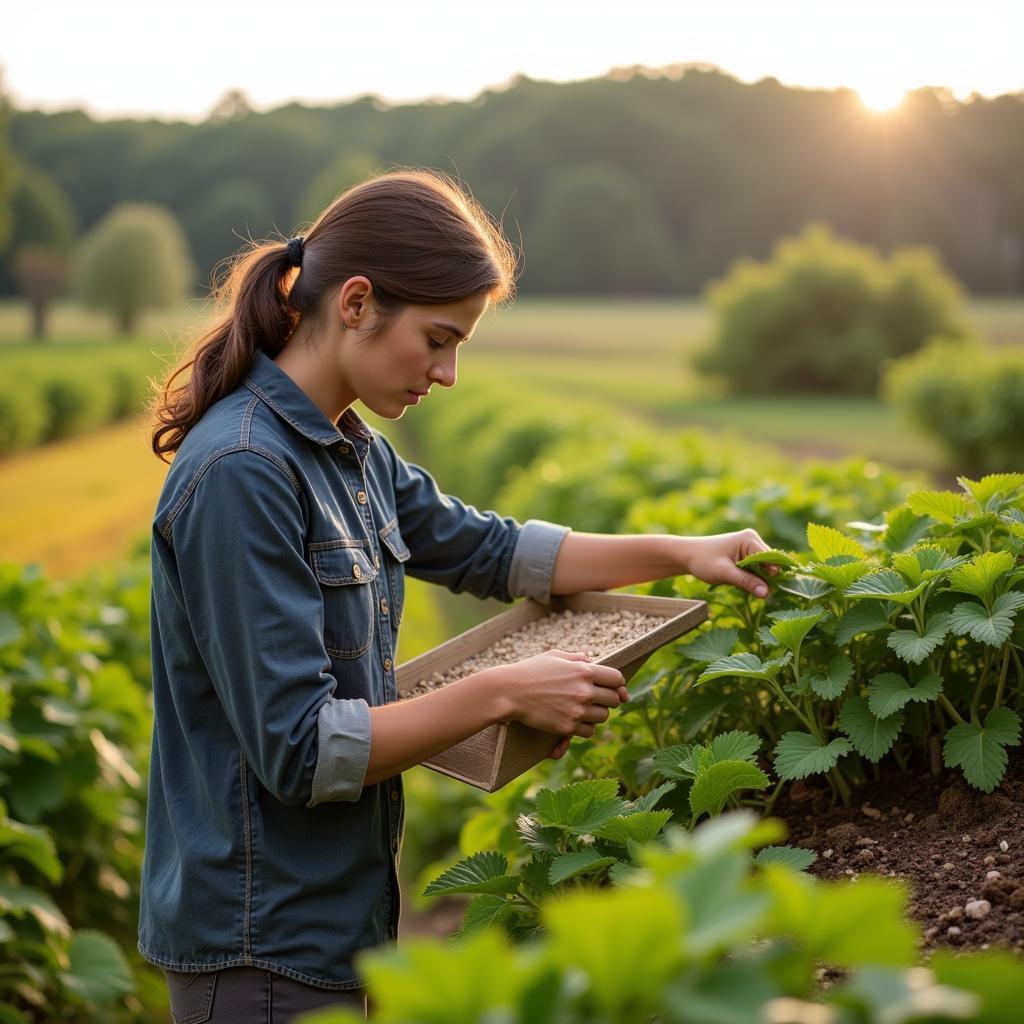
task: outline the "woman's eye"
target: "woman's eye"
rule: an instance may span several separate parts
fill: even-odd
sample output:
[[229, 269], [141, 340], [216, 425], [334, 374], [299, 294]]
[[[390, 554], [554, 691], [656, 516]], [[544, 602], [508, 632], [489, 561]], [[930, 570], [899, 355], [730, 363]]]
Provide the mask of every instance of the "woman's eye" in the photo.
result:
[[440, 342], [435, 339], [431, 337], [427, 337], [431, 348], [436, 349], [443, 349], [445, 346], [443, 342]]

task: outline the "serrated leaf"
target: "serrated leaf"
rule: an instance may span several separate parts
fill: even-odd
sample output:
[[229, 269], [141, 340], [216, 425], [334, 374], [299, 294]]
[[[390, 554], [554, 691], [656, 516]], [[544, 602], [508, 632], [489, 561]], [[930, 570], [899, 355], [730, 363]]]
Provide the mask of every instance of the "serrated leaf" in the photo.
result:
[[857, 580], [872, 571], [872, 567], [867, 563], [859, 559], [845, 556], [830, 559], [827, 563], [812, 563], [807, 570], [814, 576], [826, 582], [838, 590], [844, 590]]
[[752, 760], [762, 745], [761, 739], [753, 734], [739, 730], [735, 730], [717, 736], [710, 742], [711, 763], [727, 760]]
[[763, 848], [755, 855], [754, 860], [759, 866], [778, 865], [797, 872], [804, 871], [817, 860], [817, 855], [814, 851], [804, 848], [785, 845], [774, 845]]
[[460, 936], [465, 937], [499, 921], [508, 914], [510, 907], [509, 901], [499, 895], [487, 894], [482, 894], [474, 897], [467, 905], [461, 929]]
[[837, 556], [851, 556], [858, 559], [865, 557], [866, 553], [864, 549], [856, 540], [847, 537], [834, 528], [810, 522], [807, 527], [807, 541], [809, 547], [820, 562], [825, 562]]
[[856, 636], [862, 633], [869, 633], [891, 626], [887, 618], [891, 612], [890, 606], [872, 600], [857, 603], [838, 620], [833, 636], [836, 642], [840, 644], [848, 643]]
[[833, 658], [826, 672], [814, 674], [807, 679], [808, 686], [817, 695], [825, 699], [834, 699], [840, 696], [845, 690], [853, 674], [854, 668], [853, 664], [847, 656], [841, 653]]
[[739, 568], [747, 568], [768, 564], [777, 566], [781, 569], [798, 568], [799, 564], [792, 556], [785, 552], [775, 549], [757, 552], [744, 558], [736, 563]]
[[970, 508], [967, 498], [963, 494], [947, 491], [922, 491], [913, 492], [907, 496], [907, 504], [912, 511], [919, 515], [929, 516], [939, 522], [952, 526], [958, 517], [966, 515]]
[[1006, 747], [1019, 745], [1020, 739], [1020, 717], [1008, 708], [1000, 707], [989, 712], [983, 728], [967, 722], [954, 726], [946, 733], [943, 750], [944, 761], [947, 767], [960, 767], [969, 783], [984, 792], [991, 792], [1002, 779], [1006, 769], [1007, 759]]
[[795, 654], [810, 631], [830, 613], [823, 609], [810, 609], [806, 611], [784, 612], [777, 612], [771, 616], [774, 621], [770, 628], [771, 633], [779, 643]]
[[949, 590], [967, 593], [986, 602], [991, 598], [995, 584], [1003, 574], [1013, 570], [1015, 563], [1014, 555], [1006, 551], [988, 551], [977, 556], [965, 565], [959, 566], [949, 574]]
[[846, 596], [851, 597], [889, 600], [908, 606], [920, 593], [926, 584], [922, 582], [912, 588], [908, 588], [907, 583], [900, 574], [890, 569], [881, 569], [864, 576], [849, 587], [846, 592]]
[[530, 815], [521, 813], [517, 818], [516, 823], [517, 832], [525, 845], [538, 853], [555, 855], [560, 849], [557, 842], [562, 832], [556, 827], [543, 826]]
[[1001, 496], [1004, 501], [1009, 501], [1016, 497], [1018, 492], [1024, 489], [1024, 473], [1001, 473], [984, 476], [978, 481], [974, 481], [966, 477], [958, 477], [957, 481], [963, 489], [971, 494], [982, 508], [986, 507], [993, 498]]
[[110, 937], [97, 931], [81, 930], [74, 933], [68, 948], [68, 969], [60, 973], [60, 979], [64, 986], [77, 994], [81, 998], [94, 1003], [106, 1003], [134, 990], [134, 984], [130, 968], [122, 951]]
[[828, 772], [838, 761], [840, 757], [852, 750], [850, 742], [844, 738], [835, 738], [825, 746], [809, 734], [797, 731], [792, 731], [783, 735], [774, 750], [776, 772], [781, 779], [792, 780], [803, 778], [809, 775]]
[[969, 634], [974, 640], [995, 647], [1001, 647], [1009, 637], [1013, 629], [1013, 622], [1017, 610], [1021, 605], [1023, 596], [1013, 590], [1002, 595], [993, 602], [991, 614], [984, 606], [971, 601], [962, 602], [953, 609], [950, 619], [950, 628], [958, 635]]
[[518, 879], [507, 874], [508, 866], [507, 857], [495, 851], [478, 852], [460, 861], [444, 872], [426, 887], [424, 895], [429, 896], [445, 893], [481, 893], [498, 894], [514, 892], [518, 887]]
[[932, 526], [928, 516], [918, 515], [906, 506], [901, 506], [886, 514], [887, 528], [882, 542], [889, 552], [899, 552], [911, 547], [927, 535]]
[[542, 789], [537, 793], [535, 800], [535, 817], [542, 825], [552, 825], [576, 833], [591, 832], [612, 817], [622, 813], [627, 809], [626, 803], [617, 797], [618, 779], [600, 779], [571, 783], [556, 790]]
[[679, 648], [680, 653], [685, 657], [702, 662], [712, 662], [728, 656], [734, 652], [738, 639], [738, 631], [732, 627], [727, 629], [714, 629], [698, 635], [693, 641]]
[[65, 937], [70, 934], [70, 927], [66, 919], [47, 894], [35, 888], [16, 884], [0, 877], [0, 913], [6, 916], [22, 917], [26, 914], [32, 915], [44, 930]]
[[599, 871], [616, 863], [617, 857], [603, 856], [597, 851], [591, 848], [586, 850], [574, 851], [560, 855], [552, 861], [548, 875], [551, 884], [556, 885], [570, 878], [589, 873]]
[[952, 569], [968, 561], [968, 556], [951, 556], [936, 545], [919, 545], [911, 551], [895, 555], [892, 560], [892, 567], [907, 579], [912, 586], [944, 576]]
[[702, 683], [725, 676], [768, 680], [773, 679], [790, 660], [790, 655], [764, 662], [754, 654], [744, 652], [721, 659], [711, 664], [695, 682]]
[[759, 768], [748, 761], [738, 760], [718, 761], [699, 774], [690, 792], [690, 805], [694, 821], [701, 813], [707, 813], [713, 816], [720, 814], [725, 802], [732, 793], [745, 789], [763, 790], [769, 785], [768, 776]]
[[672, 816], [672, 810], [653, 811], [647, 810], [612, 819], [604, 824], [594, 835], [626, 847], [630, 841], [642, 844], [650, 842], [660, 833]]
[[901, 660], [916, 665], [922, 662], [942, 643], [950, 629], [951, 619], [950, 613], [938, 613], [927, 620], [924, 635], [914, 630], [896, 630], [887, 637], [887, 645]]
[[862, 697], [852, 696], [844, 702], [838, 721], [839, 727], [849, 738], [858, 752], [873, 762], [877, 762], [891, 748], [903, 725], [903, 714], [898, 711], [884, 718], [876, 717], [869, 708], [869, 704]]
[[703, 748], [700, 744], [684, 744], [661, 748], [652, 755], [652, 763], [655, 770], [666, 778], [683, 780], [695, 778], [697, 771], [698, 758]]
[[634, 812], [641, 812], [653, 810], [662, 797], [676, 789], [675, 782], [667, 782], [661, 784], [642, 796], [632, 802], [631, 807]]
[[868, 704], [873, 714], [882, 719], [887, 718], [900, 710], [912, 701], [926, 702], [936, 699], [942, 690], [942, 680], [935, 673], [930, 673], [912, 686], [903, 676], [893, 673], [885, 673], [874, 677], [869, 684]]
[[805, 574], [797, 574], [790, 578], [777, 581], [774, 586], [779, 590], [809, 601], [818, 600], [832, 591], [833, 587], [823, 580]]

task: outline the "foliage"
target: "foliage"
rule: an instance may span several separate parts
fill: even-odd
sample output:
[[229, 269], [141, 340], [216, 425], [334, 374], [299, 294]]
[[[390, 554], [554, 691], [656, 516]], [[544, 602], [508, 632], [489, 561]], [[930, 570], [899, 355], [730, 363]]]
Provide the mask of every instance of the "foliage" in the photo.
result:
[[[543, 937], [524, 946], [509, 947], [487, 919], [496, 896], [480, 895], [474, 928], [453, 944], [423, 939], [362, 956], [357, 966], [366, 977], [374, 1010], [370, 1019], [381, 1024], [506, 1021], [516, 1024], [595, 1022], [626, 1024], [652, 1019], [679, 1024], [755, 1024], [762, 1021], [830, 1021], [857, 1024], [953, 1020], [998, 1022], [1024, 984], [1024, 966], [1005, 953], [938, 959], [933, 968], [913, 967], [919, 935], [904, 919], [907, 892], [888, 880], [861, 878], [856, 884], [820, 882], [773, 864], [755, 870], [750, 850], [780, 837], [778, 822], [755, 823], [751, 814], [736, 812], [706, 823], [691, 834], [673, 828], [661, 842], [634, 847], [638, 867], [621, 873], [613, 889], [572, 891], [542, 906]], [[322, 1011], [303, 1018], [305, 1024], [351, 1024], [356, 1018], [346, 1013]], [[822, 991], [816, 980], [822, 964], [845, 970], [844, 981]]]
[[145, 769], [152, 718], [148, 695], [148, 578], [143, 562], [132, 569], [67, 585], [50, 583], [32, 568], [0, 565], [0, 901], [5, 915], [0, 931], [0, 1018], [6, 1020], [65, 1019], [109, 1021], [134, 1019], [124, 997], [134, 989], [141, 995], [153, 986], [134, 949], [145, 795]]
[[698, 366], [707, 372], [724, 375], [734, 391], [753, 394], [787, 392], [874, 392], [881, 362], [913, 352], [934, 335], [963, 335], [959, 288], [927, 250], [898, 250], [887, 262], [867, 248], [838, 238], [824, 224], [813, 224], [796, 237], [780, 241], [768, 262], [739, 261], [727, 277], [708, 287], [707, 295], [719, 318], [711, 348], [700, 356]]
[[79, 252], [79, 293], [86, 305], [107, 310], [113, 315], [118, 332], [130, 334], [142, 309], [167, 307], [182, 300], [186, 295], [193, 271], [188, 254], [187, 243], [178, 222], [168, 210], [146, 203], [120, 203], [82, 240]]
[[937, 339], [918, 353], [890, 365], [882, 385], [887, 398], [907, 412], [914, 421], [944, 446], [951, 463], [972, 474], [1018, 470], [1024, 463], [1024, 351], [1014, 347], [995, 348], [951, 339]]

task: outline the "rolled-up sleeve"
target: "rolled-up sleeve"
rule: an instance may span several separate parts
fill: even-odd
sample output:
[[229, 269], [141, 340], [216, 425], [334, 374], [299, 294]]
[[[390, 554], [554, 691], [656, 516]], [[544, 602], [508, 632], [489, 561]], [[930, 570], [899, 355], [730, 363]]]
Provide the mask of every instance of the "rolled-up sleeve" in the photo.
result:
[[283, 467], [256, 452], [237, 449], [212, 460], [194, 484], [171, 522], [172, 546], [188, 620], [213, 687], [249, 763], [266, 789], [285, 804], [312, 806], [330, 800], [357, 800], [362, 790], [370, 749], [370, 711], [365, 699], [334, 696], [339, 689], [323, 639], [323, 602], [319, 583], [305, 558], [304, 513], [301, 494]]
[[571, 530], [567, 527], [542, 520], [530, 519], [522, 526], [513, 555], [509, 571], [508, 590], [513, 597], [526, 596], [548, 605], [551, 599], [551, 585], [560, 544]]

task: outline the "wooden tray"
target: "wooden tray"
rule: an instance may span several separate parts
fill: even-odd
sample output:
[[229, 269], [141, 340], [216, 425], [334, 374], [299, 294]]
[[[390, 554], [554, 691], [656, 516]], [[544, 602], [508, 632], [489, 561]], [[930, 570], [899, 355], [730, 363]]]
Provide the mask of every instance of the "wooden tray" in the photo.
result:
[[[528, 599], [396, 668], [396, 683], [399, 694], [407, 692], [420, 680], [453, 667], [490, 647], [495, 641], [533, 621], [562, 610], [607, 612], [627, 610], [664, 618], [662, 624], [602, 657], [598, 663], [618, 668], [628, 681], [655, 650], [702, 624], [709, 617], [706, 601], [590, 591], [552, 599], [550, 606]], [[549, 756], [559, 736], [538, 731], [513, 720], [492, 725], [423, 763], [428, 768], [492, 792]]]

